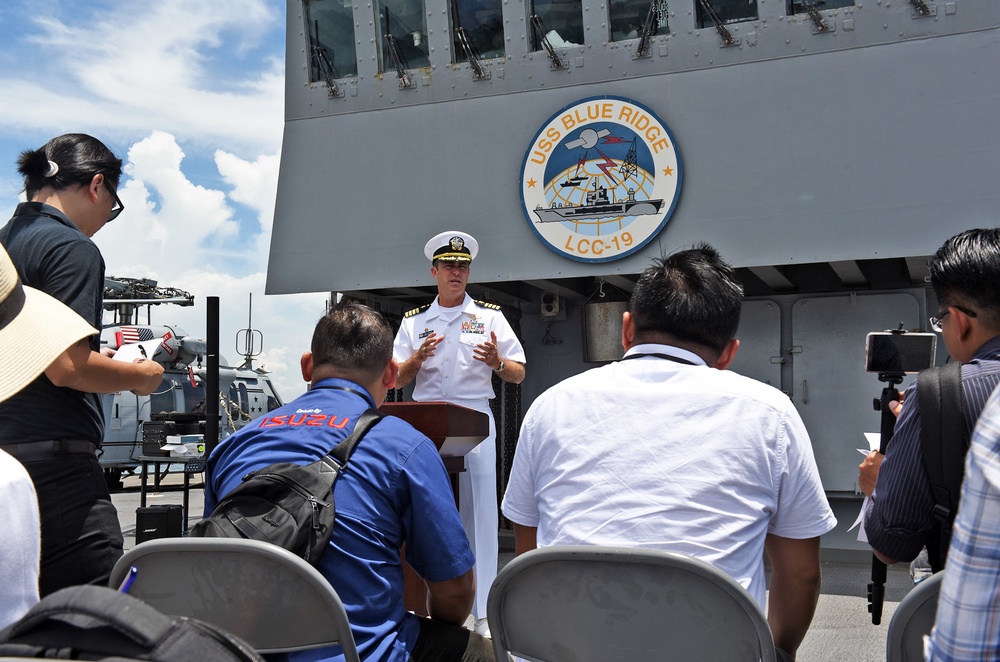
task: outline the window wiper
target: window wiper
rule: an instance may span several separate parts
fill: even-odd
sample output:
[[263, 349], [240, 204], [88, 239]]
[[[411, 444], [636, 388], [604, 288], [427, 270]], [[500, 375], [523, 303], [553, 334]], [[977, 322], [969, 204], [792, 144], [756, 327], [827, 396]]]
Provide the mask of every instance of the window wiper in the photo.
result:
[[551, 62], [551, 67], [555, 69], [561, 69], [566, 67], [566, 64], [562, 62], [554, 48], [551, 44], [546, 35], [547, 35], [542, 19], [539, 15], [531, 15], [530, 19], [538, 37], [539, 41], [546, 52]]
[[390, 34], [386, 34], [385, 37], [387, 43], [390, 56], [394, 63], [396, 70], [400, 88], [409, 88], [414, 87], [414, 84], [405, 70], [395, 35]]
[[319, 34], [318, 21], [314, 21], [315, 32], [315, 36], [312, 42], [312, 59], [315, 67], [323, 78], [328, 91], [328, 96], [332, 98], [342, 96], [334, 79], [338, 76], [332, 60], [324, 47], [320, 45]]
[[643, 25], [642, 30], [636, 52], [634, 58], [641, 58], [646, 56], [648, 52], [652, 36], [656, 35], [658, 30], [658, 20], [656, 8], [658, 0], [652, 0]]
[[455, 30], [461, 47], [474, 73], [474, 79], [479, 80], [484, 79], [489, 77], [477, 58], [465, 28], [460, 26]]
[[711, 19], [725, 46], [731, 46], [736, 42], [732, 35], [726, 27], [716, 11], [708, 0], [698, 0], [704, 11]]
[[826, 24], [815, 3], [808, 0], [802, 0], [801, 3], [806, 9], [814, 25], [817, 32], [825, 32], [829, 30], [829, 26]]

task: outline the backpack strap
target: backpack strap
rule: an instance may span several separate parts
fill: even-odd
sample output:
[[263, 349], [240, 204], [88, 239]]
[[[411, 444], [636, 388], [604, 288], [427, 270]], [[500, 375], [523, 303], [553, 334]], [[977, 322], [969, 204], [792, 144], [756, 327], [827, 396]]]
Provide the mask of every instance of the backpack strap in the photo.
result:
[[957, 510], [964, 470], [964, 460], [969, 444], [969, 435], [965, 429], [964, 416], [964, 396], [961, 380], [961, 363], [953, 362], [921, 372], [918, 379], [918, 395], [921, 424], [921, 440], [923, 463], [930, 485], [934, 502], [934, 515], [936, 522], [929, 535], [927, 543], [928, 555], [934, 572], [943, 569], [950, 543], [951, 529]]
[[341, 471], [347, 464], [357, 445], [370, 429], [386, 415], [374, 408], [368, 408], [359, 418], [351, 434], [343, 440], [321, 460], [337, 472]]

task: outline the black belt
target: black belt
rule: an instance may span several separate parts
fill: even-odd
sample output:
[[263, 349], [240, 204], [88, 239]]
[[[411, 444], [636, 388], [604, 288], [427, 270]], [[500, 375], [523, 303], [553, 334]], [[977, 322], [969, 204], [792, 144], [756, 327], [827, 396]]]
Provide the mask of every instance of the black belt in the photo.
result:
[[66, 454], [95, 454], [98, 446], [93, 442], [81, 440], [49, 440], [45, 441], [23, 442], [11, 444], [0, 444], [0, 449], [22, 462], [52, 459], [58, 456]]

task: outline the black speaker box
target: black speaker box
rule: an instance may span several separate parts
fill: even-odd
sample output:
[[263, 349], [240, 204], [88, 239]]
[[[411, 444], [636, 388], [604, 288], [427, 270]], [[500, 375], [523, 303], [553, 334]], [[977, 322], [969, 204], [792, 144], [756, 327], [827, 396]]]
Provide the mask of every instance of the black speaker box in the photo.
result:
[[136, 508], [136, 519], [135, 536], [137, 544], [156, 538], [181, 537], [182, 533], [182, 506], [178, 504], [170, 504]]

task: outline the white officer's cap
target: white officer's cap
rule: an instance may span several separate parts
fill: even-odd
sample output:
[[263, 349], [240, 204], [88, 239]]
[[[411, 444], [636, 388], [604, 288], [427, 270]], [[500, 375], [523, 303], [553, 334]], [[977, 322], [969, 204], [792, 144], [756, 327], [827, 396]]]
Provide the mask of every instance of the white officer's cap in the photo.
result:
[[428, 241], [424, 249], [425, 256], [432, 261], [440, 260], [464, 262], [471, 262], [476, 256], [478, 252], [478, 243], [476, 239], [467, 233], [456, 231], [446, 231], [435, 236]]

